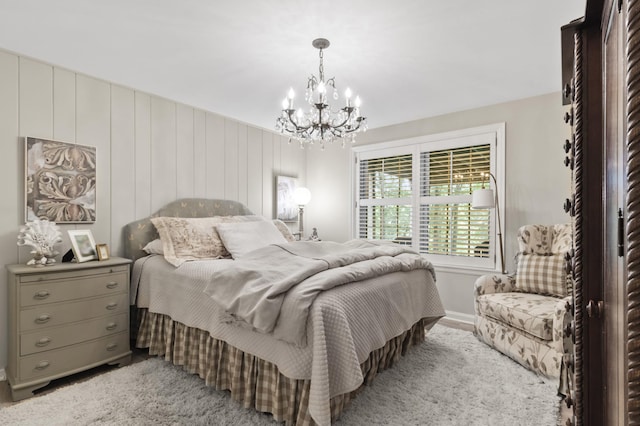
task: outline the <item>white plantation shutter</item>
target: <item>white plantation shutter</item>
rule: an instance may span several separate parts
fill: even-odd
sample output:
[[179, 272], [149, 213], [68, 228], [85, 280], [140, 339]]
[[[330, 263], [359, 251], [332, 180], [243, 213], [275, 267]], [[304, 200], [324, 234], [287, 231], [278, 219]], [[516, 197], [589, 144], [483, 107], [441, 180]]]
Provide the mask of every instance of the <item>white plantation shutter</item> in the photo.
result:
[[379, 158], [365, 159], [360, 161], [358, 195], [359, 193], [359, 228], [358, 232], [360, 238], [391, 240], [405, 244], [411, 244], [412, 228], [412, 207], [413, 187], [412, 154], [406, 154]]
[[421, 152], [420, 167], [421, 184], [419, 238], [419, 249], [421, 253], [455, 256], [478, 257], [489, 257], [490, 235], [490, 210], [476, 210], [471, 208], [471, 198], [473, 191], [487, 186], [490, 169], [490, 144], [474, 146], [426, 152]]
[[387, 240], [411, 246], [437, 264], [495, 268], [494, 210], [470, 208], [473, 190], [490, 187], [489, 172], [495, 173], [496, 133], [486, 133], [428, 143], [419, 141], [394, 148], [361, 147], [356, 152], [356, 237]]

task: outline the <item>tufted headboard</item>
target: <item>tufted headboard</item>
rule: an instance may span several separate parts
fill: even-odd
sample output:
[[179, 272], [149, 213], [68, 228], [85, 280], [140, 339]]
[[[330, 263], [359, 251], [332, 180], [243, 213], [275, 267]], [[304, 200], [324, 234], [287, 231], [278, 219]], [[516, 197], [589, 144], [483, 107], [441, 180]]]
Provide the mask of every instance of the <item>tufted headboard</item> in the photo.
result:
[[145, 245], [159, 236], [155, 227], [150, 220], [151, 217], [182, 217], [193, 218], [198, 217], [252, 215], [253, 213], [241, 203], [236, 201], [216, 199], [186, 198], [174, 201], [166, 205], [148, 217], [127, 224], [123, 229], [123, 241], [125, 256], [133, 260], [146, 256], [146, 253], [142, 250]]

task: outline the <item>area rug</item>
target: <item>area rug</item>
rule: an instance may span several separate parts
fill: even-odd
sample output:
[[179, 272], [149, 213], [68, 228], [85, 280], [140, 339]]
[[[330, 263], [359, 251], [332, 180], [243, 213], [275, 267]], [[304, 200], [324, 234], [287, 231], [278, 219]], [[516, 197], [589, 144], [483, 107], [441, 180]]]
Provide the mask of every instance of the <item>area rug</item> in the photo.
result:
[[[436, 325], [422, 345], [412, 348], [394, 367], [379, 374], [373, 384], [359, 393], [336, 424], [342, 425], [519, 425], [552, 426], [556, 424], [558, 401], [554, 382], [536, 375], [480, 342], [469, 332]], [[207, 388], [200, 378], [156, 357], [122, 368], [114, 369], [85, 381], [64, 387], [47, 394], [31, 398], [0, 410], [0, 425], [277, 425], [271, 416], [243, 408], [231, 399], [228, 393]]]

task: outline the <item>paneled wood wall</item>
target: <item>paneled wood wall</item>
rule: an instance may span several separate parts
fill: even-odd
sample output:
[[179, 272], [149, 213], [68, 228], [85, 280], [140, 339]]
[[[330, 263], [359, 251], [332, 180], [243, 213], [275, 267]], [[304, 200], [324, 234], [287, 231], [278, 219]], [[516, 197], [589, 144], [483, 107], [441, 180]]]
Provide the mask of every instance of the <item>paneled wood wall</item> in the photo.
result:
[[[92, 146], [97, 148], [97, 219], [95, 224], [62, 226], [64, 234], [67, 229], [91, 229], [97, 243], [108, 243], [114, 256], [121, 253], [121, 228], [127, 223], [148, 215], [172, 200], [188, 197], [222, 198], [240, 201], [257, 214], [273, 218], [275, 205], [275, 175], [297, 176], [303, 184], [305, 180], [305, 152], [278, 134], [189, 106], [0, 50], [0, 212], [0, 259], [3, 265], [28, 261], [29, 249], [15, 245], [19, 228], [24, 222], [24, 136], [30, 136]], [[0, 370], [6, 365], [6, 272], [0, 273]], [[65, 242], [59, 247], [66, 251], [70, 245], [65, 235]]]

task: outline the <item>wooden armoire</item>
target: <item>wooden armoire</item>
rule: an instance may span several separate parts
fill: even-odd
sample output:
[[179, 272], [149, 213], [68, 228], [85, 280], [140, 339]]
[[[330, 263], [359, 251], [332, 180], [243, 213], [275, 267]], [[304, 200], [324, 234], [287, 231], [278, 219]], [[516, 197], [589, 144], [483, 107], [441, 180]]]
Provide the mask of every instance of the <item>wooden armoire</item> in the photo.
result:
[[565, 330], [564, 382], [567, 395], [562, 402], [564, 425], [640, 425], [640, 0], [587, 0], [584, 17], [562, 27], [562, 83], [563, 103], [568, 106], [564, 119], [571, 128], [571, 138], [562, 142], [566, 153], [565, 164], [572, 169], [572, 193], [568, 195], [564, 208], [570, 214], [574, 228], [574, 247], [568, 259], [568, 269], [574, 281], [573, 315]]

